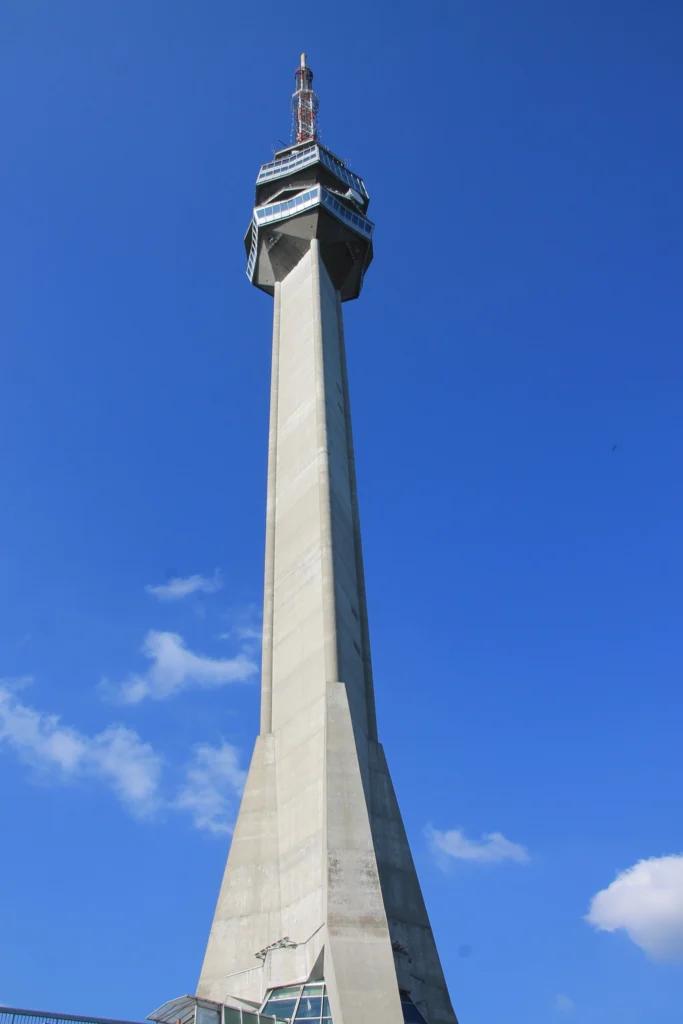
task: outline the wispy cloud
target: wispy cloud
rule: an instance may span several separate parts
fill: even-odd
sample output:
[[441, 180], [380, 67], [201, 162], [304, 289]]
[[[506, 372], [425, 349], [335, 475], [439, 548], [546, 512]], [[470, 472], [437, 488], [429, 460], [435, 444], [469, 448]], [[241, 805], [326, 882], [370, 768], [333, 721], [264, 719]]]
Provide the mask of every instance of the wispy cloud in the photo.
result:
[[186, 577], [172, 577], [166, 584], [146, 585], [145, 590], [162, 601], [176, 601], [195, 593], [202, 593], [211, 594], [216, 592], [223, 586], [219, 571], [217, 569], [211, 578], [197, 574]]
[[498, 832], [485, 834], [478, 840], [467, 838], [462, 830], [439, 831], [428, 825], [426, 832], [432, 850], [442, 862], [451, 859], [487, 863], [498, 863], [509, 859], [518, 863], [527, 863], [530, 858], [526, 848], [509, 840]]
[[16, 685], [0, 682], [0, 741], [12, 748], [23, 762], [44, 773], [55, 775], [62, 781], [71, 781], [81, 778], [96, 778], [108, 784], [126, 807], [138, 816], [148, 816], [157, 808], [159, 782], [162, 769], [162, 758], [133, 730], [120, 725], [112, 725], [93, 737], [62, 724], [59, 715], [41, 712], [25, 704], [17, 697]]
[[234, 622], [230, 629], [219, 634], [219, 640], [240, 640], [246, 649], [255, 650], [261, 645], [263, 629], [260, 611], [252, 604], [236, 612], [232, 611], [227, 614]]
[[237, 637], [243, 640], [261, 643], [262, 639], [262, 627], [248, 626], [237, 626], [234, 633]]
[[141, 674], [133, 674], [116, 687], [104, 681], [103, 688], [113, 694], [123, 703], [136, 704], [147, 698], [162, 700], [193, 686], [212, 688], [235, 682], [247, 681], [257, 673], [258, 669], [250, 651], [244, 650], [232, 658], [214, 658], [192, 652], [186, 646], [181, 636], [171, 632], [149, 631], [145, 639], [142, 650], [151, 663], [147, 671]]
[[196, 828], [216, 833], [232, 833], [236, 799], [241, 795], [247, 775], [239, 766], [239, 755], [237, 749], [225, 741], [218, 748], [202, 744], [196, 748], [193, 761], [187, 766], [185, 783], [181, 788], [174, 803], [176, 809], [189, 812]]
[[619, 874], [611, 884], [592, 898], [590, 908], [585, 920], [598, 930], [612, 932], [623, 930], [636, 945], [655, 958], [683, 960], [683, 854], [644, 859]]
[[574, 1009], [574, 1002], [567, 996], [563, 994], [559, 994], [556, 998], [555, 1003], [555, 1009], [562, 1014], [570, 1014]]
[[139, 818], [150, 818], [158, 812], [180, 812], [188, 814], [195, 828], [218, 834], [231, 833], [239, 799], [246, 779], [246, 773], [240, 766], [238, 749], [224, 741], [215, 748], [205, 743], [197, 746], [191, 760], [183, 769], [183, 780], [173, 796], [173, 786], [168, 777], [173, 768], [132, 730], [121, 725], [111, 725], [93, 737], [64, 724], [58, 715], [40, 711], [19, 700], [16, 692], [28, 685], [29, 679], [0, 682], [0, 744], [12, 749], [21, 761], [35, 770], [36, 778], [64, 784], [85, 780], [95, 781], [110, 788], [129, 812]]

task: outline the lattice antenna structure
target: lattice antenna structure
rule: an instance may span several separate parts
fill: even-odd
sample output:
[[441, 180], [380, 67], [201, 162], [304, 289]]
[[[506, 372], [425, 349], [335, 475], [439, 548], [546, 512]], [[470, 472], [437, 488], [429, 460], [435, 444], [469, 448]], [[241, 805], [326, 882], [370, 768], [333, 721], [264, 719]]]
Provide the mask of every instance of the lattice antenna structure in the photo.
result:
[[319, 98], [312, 88], [313, 72], [306, 64], [306, 53], [301, 53], [300, 65], [295, 72], [296, 87], [292, 97], [293, 131], [295, 144], [317, 140], [317, 117], [319, 106]]

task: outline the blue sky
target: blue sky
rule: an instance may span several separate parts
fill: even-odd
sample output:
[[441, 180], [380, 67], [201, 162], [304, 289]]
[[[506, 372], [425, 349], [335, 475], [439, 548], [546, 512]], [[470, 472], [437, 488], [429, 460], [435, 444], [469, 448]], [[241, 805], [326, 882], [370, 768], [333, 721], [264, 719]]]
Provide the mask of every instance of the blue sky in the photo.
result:
[[320, 96], [323, 141], [366, 178], [376, 227], [376, 256], [361, 300], [345, 310], [380, 727], [460, 1023], [548, 1024], [556, 1020], [674, 1024], [683, 1002], [683, 831], [681, 827], [681, 442], [681, 141], [683, 11], [674, 0], [375, 2], [360, 9], [194, 1], [8, 0], [0, 13], [2, 372], [0, 376], [0, 814], [2, 829], [0, 1003], [137, 1019], [196, 983], [258, 714], [257, 638], [261, 597], [271, 302], [246, 283], [243, 245], [258, 167], [289, 134], [289, 98], [299, 51], [307, 50]]

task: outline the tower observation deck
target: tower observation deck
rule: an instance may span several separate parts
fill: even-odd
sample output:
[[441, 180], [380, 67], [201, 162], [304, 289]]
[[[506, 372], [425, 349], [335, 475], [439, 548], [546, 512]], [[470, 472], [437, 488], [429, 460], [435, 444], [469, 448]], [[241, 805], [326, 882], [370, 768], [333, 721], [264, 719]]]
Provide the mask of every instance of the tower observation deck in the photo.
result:
[[[457, 1024], [377, 729], [341, 303], [358, 296], [373, 253], [373, 223], [367, 216], [369, 197], [364, 182], [318, 140], [313, 75], [302, 54], [292, 103], [295, 140], [258, 171], [254, 212], [245, 238], [248, 279], [274, 299], [267, 499], [261, 721], [215, 913], [194, 1004], [224, 1023], [258, 1012], [303, 1024]], [[174, 1002], [152, 1019], [174, 1021], [182, 1016]]]

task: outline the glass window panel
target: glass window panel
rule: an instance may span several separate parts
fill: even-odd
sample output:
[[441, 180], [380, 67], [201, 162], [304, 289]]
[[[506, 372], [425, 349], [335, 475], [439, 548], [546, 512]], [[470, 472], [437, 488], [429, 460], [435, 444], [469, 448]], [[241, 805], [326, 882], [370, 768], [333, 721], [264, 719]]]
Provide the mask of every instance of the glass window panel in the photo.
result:
[[306, 1018], [318, 1018], [321, 1016], [322, 1000], [321, 996], [308, 996], [304, 995], [301, 999], [297, 1013], [297, 1019]]
[[293, 986], [285, 986], [273, 989], [271, 991], [269, 995], [269, 999], [273, 999], [297, 997], [301, 991], [301, 985], [297, 985]]
[[327, 1017], [331, 1016], [331, 1012], [328, 999], [325, 995], [323, 1002], [323, 1017]]
[[196, 1024], [219, 1024], [219, 1010], [197, 1005], [196, 1014]]
[[239, 1009], [226, 1006], [223, 1007], [223, 1020], [224, 1024], [240, 1024], [240, 1013]]
[[243, 1010], [242, 1012], [243, 1024], [258, 1024], [258, 1014]]
[[321, 991], [323, 984], [321, 981], [321, 983], [309, 984], [304, 986], [303, 993], [305, 995], [321, 995]]
[[289, 1019], [293, 1016], [296, 1004], [296, 999], [290, 999], [286, 1000], [269, 1000], [263, 1010], [268, 1014], [271, 1014], [279, 1018], [285, 1019]]

